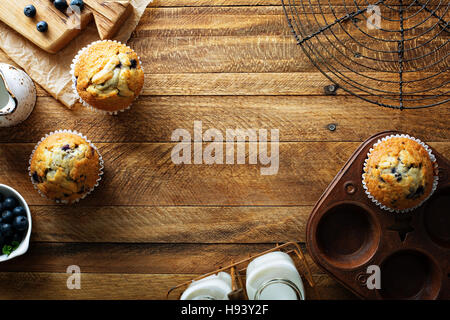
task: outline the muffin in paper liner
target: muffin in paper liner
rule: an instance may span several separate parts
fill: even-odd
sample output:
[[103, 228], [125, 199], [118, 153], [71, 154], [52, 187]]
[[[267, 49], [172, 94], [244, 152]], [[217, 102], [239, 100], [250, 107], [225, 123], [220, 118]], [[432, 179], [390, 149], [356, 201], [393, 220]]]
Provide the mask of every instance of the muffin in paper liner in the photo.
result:
[[[71, 67], [72, 87], [77, 97], [81, 104], [90, 109], [94, 111], [99, 113], [112, 115], [116, 115], [120, 112], [124, 112], [126, 110], [130, 109], [135, 100], [138, 98], [139, 94], [135, 95], [134, 99], [130, 103], [130, 104], [123, 108], [118, 110], [112, 111], [104, 110], [91, 105], [83, 99], [81, 97], [77, 89], [77, 79], [75, 75], [75, 68], [77, 63], [79, 59], [85, 51], [89, 49], [90, 47], [99, 43], [105, 43], [109, 42], [119, 44], [124, 46], [134, 52], [134, 50], [122, 43], [118, 41], [114, 40], [98, 40], [81, 49], [77, 54], [72, 61]], [[144, 71], [143, 69], [141, 60], [139, 56], [137, 56], [141, 70]]]
[[[96, 146], [82, 134], [76, 131], [68, 130], [56, 130], [58, 131], [51, 132], [47, 134], [37, 143], [32, 152], [29, 161], [29, 166], [28, 168], [30, 179], [34, 187], [39, 193], [42, 197], [51, 200], [55, 201], [57, 203], [69, 204], [73, 204], [78, 202], [83, 199], [88, 195], [98, 186], [100, 181], [102, 178], [104, 166], [104, 162], [102, 157]], [[34, 181], [33, 176], [31, 169], [32, 160], [36, 151], [41, 143], [49, 137], [53, 135], [60, 133], [68, 133], [76, 135], [80, 137], [95, 150], [98, 156], [99, 166], [98, 178], [97, 178], [95, 183], [91, 189], [84, 193], [78, 198], [72, 201], [66, 200], [51, 199], [44, 194], [38, 187], [36, 182]]]
[[[382, 209], [390, 212], [401, 213], [406, 213], [412, 211], [420, 206], [430, 198], [437, 188], [438, 182], [438, 167], [435, 156], [433, 154], [431, 148], [424, 143], [420, 140], [409, 135], [405, 134], [397, 134], [393, 135], [390, 135], [378, 140], [370, 149], [365, 160], [363, 169], [362, 180], [362, 184], [365, 192], [370, 200]], [[369, 188], [366, 183], [366, 176], [368, 168], [368, 162], [370, 158], [372, 153], [377, 145], [388, 140], [393, 138], [405, 138], [414, 141], [424, 148], [424, 149], [428, 154], [430, 162], [431, 162], [433, 178], [431, 189], [427, 196], [422, 199], [419, 203], [409, 208], [401, 209], [392, 208], [376, 199], [376, 197], [370, 193]], [[399, 176], [397, 181], [402, 181], [402, 175]], [[392, 172], [396, 172], [393, 167]]]

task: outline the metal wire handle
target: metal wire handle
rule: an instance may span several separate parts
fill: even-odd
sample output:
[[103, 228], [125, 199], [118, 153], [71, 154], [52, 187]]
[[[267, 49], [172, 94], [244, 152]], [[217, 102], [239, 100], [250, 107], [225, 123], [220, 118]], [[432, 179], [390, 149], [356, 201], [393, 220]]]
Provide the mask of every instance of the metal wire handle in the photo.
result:
[[[430, 107], [450, 102], [449, 76], [450, 30], [448, 18], [450, 14], [450, 2], [446, 0], [378, 0], [371, 3], [367, 0], [341, 0], [342, 4], [334, 5], [338, 0], [281, 0], [288, 23], [298, 44], [311, 61], [335, 86], [366, 101], [384, 107], [400, 109], [413, 109]], [[366, 21], [370, 18], [368, 11], [378, 6], [380, 25], [372, 29]]]

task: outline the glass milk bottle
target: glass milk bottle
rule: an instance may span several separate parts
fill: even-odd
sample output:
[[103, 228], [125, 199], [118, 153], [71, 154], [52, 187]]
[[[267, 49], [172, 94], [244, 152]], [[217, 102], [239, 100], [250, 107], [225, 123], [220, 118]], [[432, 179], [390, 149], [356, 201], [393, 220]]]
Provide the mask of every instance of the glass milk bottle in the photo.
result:
[[300, 275], [291, 257], [287, 254], [280, 251], [275, 251], [256, 258], [250, 262], [247, 268], [246, 285], [247, 294], [250, 300], [305, 300], [303, 283]]
[[183, 293], [180, 300], [229, 300], [228, 295], [232, 290], [231, 276], [225, 272], [220, 272], [217, 274], [215, 274], [196, 281], [193, 281]]

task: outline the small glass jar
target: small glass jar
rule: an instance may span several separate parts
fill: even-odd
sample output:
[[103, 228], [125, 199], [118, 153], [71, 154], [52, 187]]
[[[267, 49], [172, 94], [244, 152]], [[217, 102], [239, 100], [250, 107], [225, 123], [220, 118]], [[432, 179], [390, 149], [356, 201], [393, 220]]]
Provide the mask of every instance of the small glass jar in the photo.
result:
[[183, 293], [180, 298], [180, 300], [229, 300], [228, 295], [232, 290], [231, 276], [225, 272], [219, 272], [218, 274], [212, 275], [196, 281], [193, 281]]
[[254, 259], [249, 264], [247, 268], [246, 286], [247, 294], [250, 300], [304, 300], [305, 298], [303, 282], [299, 273], [291, 257], [287, 254], [280, 251], [276, 251], [264, 255]]

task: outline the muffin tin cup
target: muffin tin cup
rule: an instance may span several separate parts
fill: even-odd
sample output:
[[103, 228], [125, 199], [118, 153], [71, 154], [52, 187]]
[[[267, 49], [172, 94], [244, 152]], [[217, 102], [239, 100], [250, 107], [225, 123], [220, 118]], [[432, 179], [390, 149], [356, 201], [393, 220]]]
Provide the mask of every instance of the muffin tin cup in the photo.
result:
[[[51, 200], [55, 201], [56, 203], [69, 204], [73, 204], [78, 202], [83, 199], [93, 191], [99, 184], [102, 178], [104, 166], [104, 162], [102, 157], [99, 151], [95, 145], [85, 136], [77, 131], [67, 130], [56, 130], [58, 131], [51, 132], [47, 134], [43, 137], [41, 139], [36, 145], [31, 154], [29, 161], [29, 165], [28, 170], [31, 181], [34, 187], [39, 193], [42, 197]], [[99, 169], [98, 178], [95, 185], [87, 192], [81, 197], [71, 202], [67, 200], [56, 200], [48, 198], [47, 196], [40, 191], [36, 184], [33, 180], [31, 170], [31, 162], [35, 152], [41, 143], [48, 137], [52, 135], [59, 133], [68, 133], [75, 134], [81, 137], [96, 151], [99, 156], [99, 163], [100, 167]]]
[[[419, 207], [431, 197], [437, 188], [439, 178], [437, 174], [438, 170], [438, 167], [435, 156], [433, 154], [431, 148], [424, 143], [420, 140], [409, 135], [405, 134], [396, 134], [392, 135], [386, 136], [380, 139], [370, 148], [364, 163], [362, 178], [362, 184], [366, 194], [370, 200], [382, 209], [390, 212], [401, 213], [405, 213], [410, 212]], [[372, 152], [376, 146], [382, 142], [383, 142], [388, 140], [392, 138], [406, 138], [414, 141], [420, 144], [428, 152], [430, 159], [433, 164], [434, 172], [434, 178], [431, 192], [426, 198], [417, 205], [413, 207], [402, 210], [396, 209], [391, 208], [379, 202], [369, 191], [366, 185], [365, 180], [365, 169], [367, 165], [367, 162]]]
[[[72, 61], [71, 67], [72, 87], [75, 94], [81, 104], [90, 109], [98, 113], [105, 114], [113, 115], [117, 115], [121, 112], [123, 112], [131, 108], [132, 105], [136, 100], [139, 96], [138, 94], [133, 101], [129, 105], [122, 109], [114, 111], [108, 111], [96, 108], [88, 103], [82, 99], [78, 93], [76, 86], [75, 68], [76, 65], [80, 57], [84, 52], [85, 50], [89, 49], [92, 45], [103, 42], [112, 42], [124, 45], [124, 44], [118, 41], [114, 40], [98, 40], [79, 50], [77, 54]], [[140, 57], [138, 56], [139, 63], [143, 71], [144, 71]], [[125, 45], [128, 48], [133, 51], [130, 47]]]
[[[398, 132], [389, 131], [379, 133], [369, 138], [358, 147], [321, 196], [315, 205], [309, 217], [306, 227], [306, 239], [308, 251], [313, 261], [332, 277], [360, 298], [369, 299], [450, 299], [450, 222], [448, 207], [450, 203], [450, 162], [434, 150], [432, 159], [439, 163], [439, 184], [431, 197], [421, 206], [403, 214], [396, 214], [383, 209], [369, 198], [361, 182], [361, 177], [369, 149], [378, 141], [385, 137], [397, 136]], [[381, 288], [374, 288], [367, 285], [373, 284], [373, 267], [378, 267], [380, 272]]]

